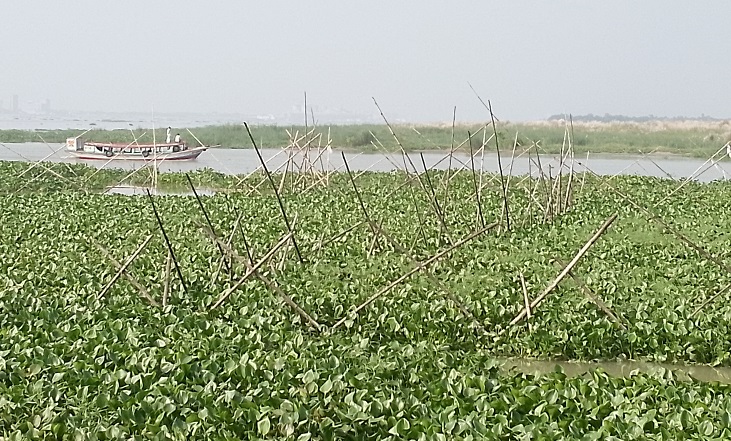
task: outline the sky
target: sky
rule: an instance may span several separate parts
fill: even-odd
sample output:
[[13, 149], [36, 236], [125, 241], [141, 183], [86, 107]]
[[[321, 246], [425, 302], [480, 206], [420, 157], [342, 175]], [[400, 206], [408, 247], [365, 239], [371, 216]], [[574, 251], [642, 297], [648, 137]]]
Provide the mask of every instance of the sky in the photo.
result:
[[14, 93], [23, 101], [50, 99], [53, 108], [84, 111], [232, 113], [250, 115], [278, 114], [300, 110], [305, 96], [314, 113], [338, 109], [358, 114], [379, 115], [374, 98], [387, 117], [416, 122], [450, 122], [455, 108], [457, 121], [485, 121], [490, 115], [478, 98], [491, 101], [494, 113], [502, 120], [523, 121], [543, 119], [555, 114], [601, 114], [731, 117], [731, 42], [727, 22], [731, 14], [731, 2], [724, 0], [693, 2], [674, 0], [613, 1], [559, 0], [549, 1], [427, 0], [310, 1], [176, 0], [74, 1], [32, 0], [5, 2], [0, 19], [0, 98], [7, 109]]

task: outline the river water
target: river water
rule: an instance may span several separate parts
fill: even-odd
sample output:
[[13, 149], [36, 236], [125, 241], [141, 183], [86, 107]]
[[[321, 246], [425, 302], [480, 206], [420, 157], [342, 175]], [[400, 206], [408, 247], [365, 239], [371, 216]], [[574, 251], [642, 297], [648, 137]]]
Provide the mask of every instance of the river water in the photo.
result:
[[628, 360], [618, 361], [585, 362], [573, 361], [551, 361], [518, 359], [496, 359], [495, 363], [502, 370], [508, 372], [519, 372], [534, 375], [541, 375], [553, 372], [558, 366], [568, 377], [577, 377], [598, 369], [605, 371], [609, 375], [616, 377], [629, 377], [638, 372], [655, 375], [664, 375], [670, 370], [678, 381], [687, 381], [696, 380], [706, 382], [717, 382], [725, 384], [731, 384], [731, 367], [717, 367], [698, 365], [687, 365], [664, 363], [658, 363]]
[[[618, 174], [663, 177], [678, 179], [691, 177], [700, 181], [726, 180], [731, 173], [730, 161], [708, 162], [703, 159], [671, 156], [601, 155], [590, 154], [581, 158], [575, 158], [574, 169], [579, 172], [589, 170], [600, 175], [613, 175]], [[206, 168], [229, 174], [243, 174], [250, 173], [260, 168], [260, 161], [254, 149], [236, 149], [214, 148], [203, 153], [198, 159], [191, 161], [172, 161], [159, 163], [159, 170], [163, 172], [186, 172]], [[143, 161], [107, 160], [78, 160], [67, 152], [64, 144], [26, 143], [0, 143], [0, 160], [17, 161], [41, 161], [81, 163], [99, 167], [133, 170], [142, 166]], [[318, 152], [312, 149], [308, 156], [282, 149], [262, 149], [261, 154], [270, 171], [283, 171], [288, 164], [296, 170], [307, 168], [312, 164], [319, 170], [345, 170], [341, 152], [337, 150]], [[362, 153], [345, 151], [348, 165], [352, 170], [391, 171], [404, 168], [405, 162], [412, 171], [412, 165], [399, 153]], [[510, 155], [502, 154], [501, 161], [503, 172], [515, 175], [538, 174], [535, 157], [531, 160], [525, 155], [511, 159]], [[474, 158], [474, 169], [488, 172], [499, 172], [497, 155], [493, 152], [477, 153]], [[450, 158], [447, 152], [422, 152], [426, 168], [445, 169], [450, 168]], [[559, 155], [543, 154], [540, 159], [544, 172], [555, 174], [559, 167]], [[451, 159], [451, 169], [471, 169], [470, 154], [455, 153]], [[411, 152], [408, 157], [419, 172], [425, 169], [419, 152]], [[288, 161], [290, 153], [295, 160]]]

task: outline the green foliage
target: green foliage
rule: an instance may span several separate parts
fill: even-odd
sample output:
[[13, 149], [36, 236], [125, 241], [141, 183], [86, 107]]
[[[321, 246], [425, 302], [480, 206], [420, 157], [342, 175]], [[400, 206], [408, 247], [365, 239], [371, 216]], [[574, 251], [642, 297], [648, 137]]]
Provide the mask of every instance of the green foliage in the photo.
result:
[[[331, 146], [337, 148], [347, 148], [367, 151], [375, 149], [373, 143], [389, 151], [399, 151], [399, 143], [407, 150], [448, 149], [462, 144], [462, 151], [470, 149], [466, 142], [468, 130], [474, 135], [473, 141], [477, 149], [482, 142], [484, 132], [490, 148], [494, 148], [492, 127], [476, 124], [459, 125], [455, 127], [453, 140], [451, 125], [416, 125], [398, 124], [393, 126], [398, 144], [386, 125], [332, 125], [313, 128], [301, 126], [251, 125], [252, 134], [258, 146], [265, 148], [279, 148], [291, 145], [295, 138], [300, 146], [305, 144], [305, 133], [310, 146]], [[577, 153], [628, 153], [632, 154], [656, 152], [701, 157], [708, 157], [730, 139], [729, 128], [725, 122], [710, 124], [690, 123], [648, 122], [640, 124], [576, 123], [571, 131], [572, 146]], [[568, 142], [566, 125], [559, 122], [515, 123], [498, 123], [498, 142], [502, 150], [510, 151], [515, 143], [519, 152], [536, 143], [547, 153], [558, 153]], [[207, 145], [217, 145], [230, 148], [252, 148], [251, 140], [243, 125], [206, 126], [191, 129], [197, 139]], [[63, 143], [67, 138], [80, 135], [82, 130], [0, 130], [0, 142], [11, 143], [41, 141]], [[137, 128], [133, 130], [110, 130], [94, 129], [84, 134], [85, 139], [103, 142], [133, 142], [136, 137], [138, 142], [149, 143], [153, 141], [153, 130]], [[196, 139], [184, 128], [173, 128], [173, 133], [179, 132], [190, 145], [198, 145]], [[165, 139], [165, 128], [156, 128], [155, 137], [158, 142]]]
[[[558, 371], [536, 376], [498, 370], [494, 357], [505, 356], [585, 360], [627, 358], [730, 366], [731, 304], [722, 298], [691, 318], [698, 305], [731, 281], [731, 276], [649, 221], [609, 189], [606, 181], [578, 175], [572, 210], [546, 224], [536, 204], [528, 204], [536, 182], [512, 179], [509, 184], [513, 230], [484, 234], [429, 268], [489, 331], [484, 336], [423, 273], [415, 274], [333, 332], [315, 334], [260, 281], [249, 279], [216, 311], [206, 307], [245, 273], [240, 266], [210, 283], [219, 258], [218, 250], [195, 226], [203, 221], [196, 199], [180, 195], [155, 198], [188, 286], [186, 293], [175, 276], [167, 309], [149, 307], [129, 283], [121, 278], [102, 300], [96, 296], [117, 270], [90, 244], [93, 237], [122, 261], [157, 227], [147, 198], [81, 193], [77, 187], [100, 189], [122, 177], [125, 172], [51, 163], [17, 177], [29, 165], [0, 162], [0, 434], [7, 439], [591, 439], [725, 439], [731, 436], [731, 387], [722, 384], [678, 381], [672, 372], [613, 378], [600, 371], [570, 378]], [[291, 249], [260, 269], [320, 323], [329, 327], [357, 305], [412, 267], [412, 259], [382, 241], [371, 253], [372, 233], [365, 225], [321, 247], [317, 245], [363, 219], [348, 176], [335, 173], [324, 186], [293, 178], [285, 181], [283, 198], [291, 218], [296, 215], [297, 240], [306, 261], [300, 265]], [[448, 198], [444, 190], [445, 172], [429, 172], [443, 209], [450, 239], [443, 235], [427, 194], [416, 184], [403, 186], [403, 173], [365, 173], [356, 182], [371, 217], [421, 261], [477, 228], [471, 173], [461, 172], [450, 181]], [[251, 191], [264, 178], [257, 174], [243, 180], [205, 170], [190, 175], [198, 185], [230, 190], [203, 199], [215, 229], [227, 238], [238, 218], [256, 259], [286, 233], [276, 200], [268, 191]], [[689, 183], [654, 211], [717, 256], [725, 256], [731, 234], [731, 185]], [[620, 330], [567, 279], [534, 313], [530, 325], [508, 326], [524, 301], [517, 273], [524, 273], [533, 298], [557, 275], [554, 259], [568, 260], [614, 210], [621, 216], [573, 271], [627, 323], [627, 331]], [[164, 289], [165, 243], [158, 234], [129, 270], [159, 301]], [[644, 206], [652, 206], [677, 187], [677, 181], [618, 176], [609, 183]], [[488, 222], [501, 216], [500, 178], [486, 174], [482, 205]], [[187, 182], [182, 174], [161, 175], [161, 182], [180, 189]], [[231, 245], [243, 256], [247, 255], [238, 232]]]

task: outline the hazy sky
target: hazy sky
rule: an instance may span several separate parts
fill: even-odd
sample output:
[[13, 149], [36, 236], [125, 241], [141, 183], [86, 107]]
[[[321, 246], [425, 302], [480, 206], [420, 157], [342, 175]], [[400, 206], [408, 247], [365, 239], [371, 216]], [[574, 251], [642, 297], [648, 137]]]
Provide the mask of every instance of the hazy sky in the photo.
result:
[[543, 119], [555, 113], [649, 115], [731, 117], [731, 2], [724, 0], [696, 2], [674, 0], [612, 1], [563, 0], [545, 1], [378, 1], [249, 1], [227, 0], [23, 1], [5, 0], [0, 17], [0, 96], [6, 108], [13, 93], [23, 100], [50, 99], [54, 109], [175, 112], [180, 111], [270, 114], [285, 113], [301, 103], [306, 90], [308, 105], [371, 114], [377, 111], [371, 97], [375, 97], [387, 115], [415, 121], [449, 121], [456, 105], [458, 121], [472, 121], [490, 118], [468, 85], [472, 85], [484, 100], [491, 99], [495, 113], [503, 120]]

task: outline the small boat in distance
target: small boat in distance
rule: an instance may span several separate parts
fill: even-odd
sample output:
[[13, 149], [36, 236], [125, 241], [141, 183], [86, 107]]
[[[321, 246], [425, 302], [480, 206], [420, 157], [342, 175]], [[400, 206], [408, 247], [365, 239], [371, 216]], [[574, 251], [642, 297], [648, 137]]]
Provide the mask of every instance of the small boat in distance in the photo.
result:
[[147, 161], [158, 160], [190, 160], [195, 159], [203, 152], [207, 150], [209, 146], [190, 147], [184, 142], [145, 144], [135, 143], [106, 143], [85, 141], [79, 137], [74, 138], [67, 138], [66, 144], [67, 150], [78, 159], [107, 160], [143, 160]]

